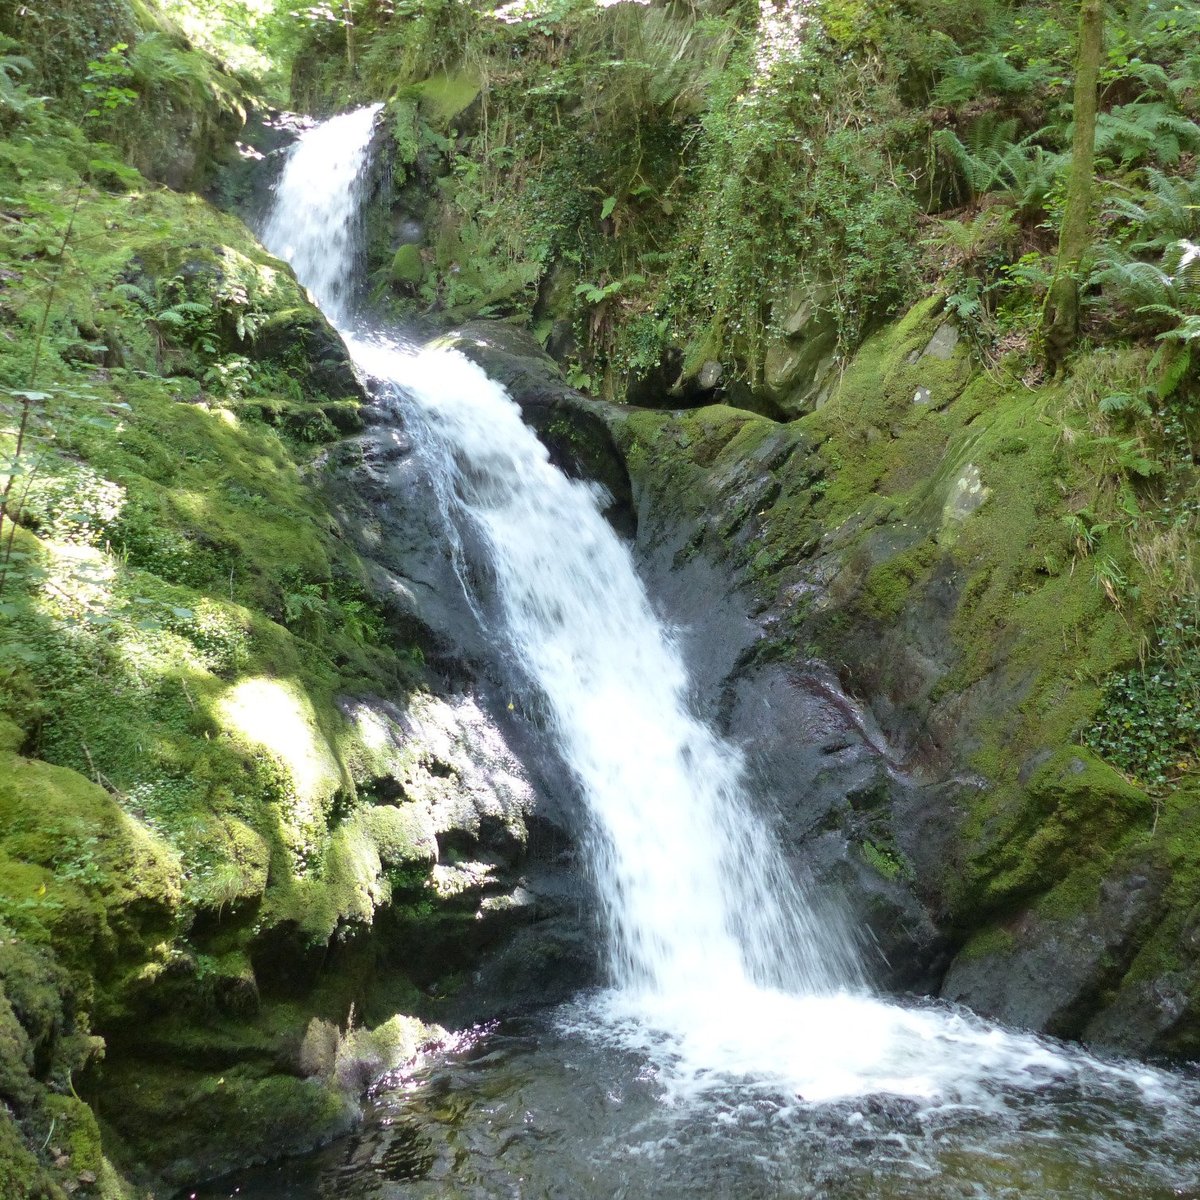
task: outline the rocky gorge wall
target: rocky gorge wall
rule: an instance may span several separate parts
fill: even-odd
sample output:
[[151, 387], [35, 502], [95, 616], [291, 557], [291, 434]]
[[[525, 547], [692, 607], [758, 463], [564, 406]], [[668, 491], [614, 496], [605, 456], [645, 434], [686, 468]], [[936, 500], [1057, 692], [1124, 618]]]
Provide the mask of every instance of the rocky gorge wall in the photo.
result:
[[[30, 406], [38, 465], [0, 597], [0, 1192], [18, 1197], [158, 1192], [343, 1129], [370, 1073], [418, 1050], [436, 1027], [560, 993], [590, 977], [586, 888], [575, 872], [558, 766], [497, 697], [497, 667], [454, 586], [404, 428], [362, 394], [334, 332], [243, 227], [190, 196], [151, 187], [89, 132], [36, 106], [0, 112], [4, 223], [1, 384], [15, 413]], [[654, 597], [687, 646], [697, 706], [741, 745], [796, 867], [843, 900], [881, 987], [945, 996], [1007, 1021], [1136, 1053], [1196, 1053], [1195, 786], [1184, 765], [1152, 793], [1084, 747], [1113, 674], [1136, 664], [1147, 621], [1121, 580], [1137, 567], [1110, 510], [1129, 478], [1115, 433], [1089, 425], [1076, 382], [1029, 377], [1027, 357], [983, 358], [941, 280], [907, 311], [840, 312], [788, 254], [762, 265], [722, 218], [707, 226], [704, 270], [654, 240], [690, 210], [679, 164], [728, 43], [717, 20], [692, 37], [678, 13], [625, 6], [571, 31], [620, 86], [600, 86], [537, 21], [500, 45], [494, 91], [454, 60], [463, 11], [432, 5], [402, 60], [381, 36], [370, 77], [393, 94], [379, 142], [365, 296], [433, 333], [468, 316], [509, 317], [458, 339], [512, 389], [562, 465], [609, 488], [613, 524], [633, 541]], [[249, 190], [228, 138], [269, 156], [281, 133], [241, 126], [243, 103], [226, 83], [202, 102], [162, 89], [170, 118], [137, 164], [153, 177], [242, 201]], [[134, 8], [117, 4], [73, 63], [138, 28]], [[574, 383], [635, 404], [584, 399], [520, 330], [548, 346]], [[854, 242], [856, 271], [892, 278], [894, 244], [868, 263]], [[314, 61], [336, 79], [343, 49], [328, 28]], [[671, 331], [656, 306], [671, 285], [687, 290]], [[836, 254], [865, 217], [835, 208]], [[844, 193], [822, 176], [807, 181], [826, 207]], [[733, 311], [769, 277], [771, 305]], [[501, 88], [538, 111], [496, 105]], [[480, 175], [483, 154], [505, 181]]]

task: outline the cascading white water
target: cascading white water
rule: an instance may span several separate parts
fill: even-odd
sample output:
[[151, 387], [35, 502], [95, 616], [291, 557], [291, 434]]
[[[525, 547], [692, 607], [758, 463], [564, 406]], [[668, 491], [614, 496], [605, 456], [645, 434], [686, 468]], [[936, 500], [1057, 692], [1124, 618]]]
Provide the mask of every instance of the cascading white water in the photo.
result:
[[867, 995], [850, 941], [798, 888], [743, 792], [741, 756], [688, 711], [686, 672], [672, 638], [655, 617], [626, 549], [602, 518], [595, 489], [559, 474], [503, 389], [456, 352], [440, 349], [411, 352], [374, 333], [349, 330], [350, 275], [360, 185], [375, 109], [336, 118], [301, 137], [283, 172], [263, 241], [288, 260], [343, 333], [360, 370], [394, 392], [423, 441], [448, 517], [469, 523], [486, 548], [501, 628], [549, 714], [549, 726], [594, 818], [593, 865], [606, 908], [614, 990], [565, 1015], [565, 1027], [588, 1037], [612, 1038], [649, 1056], [681, 1094], [701, 1094], [721, 1079], [749, 1080], [813, 1100], [892, 1092], [942, 1107], [959, 1103], [994, 1112], [1006, 1093], [1036, 1089], [1053, 1080], [1097, 1079], [1156, 1103], [1171, 1094], [1170, 1078], [1147, 1068], [1108, 1063], [944, 1009], [904, 1008]]
[[543, 700], [556, 741], [596, 821], [592, 863], [606, 910], [613, 977], [623, 987], [662, 993], [708, 989], [714, 979], [745, 979], [795, 992], [824, 992], [859, 978], [853, 953], [814, 919], [781, 863], [772, 839], [743, 796], [741, 756], [687, 711], [687, 675], [676, 647], [653, 612], [626, 548], [603, 518], [596, 490], [559, 472], [504, 390], [454, 350], [434, 350], [407, 356], [379, 343], [352, 342], [357, 362], [376, 379], [399, 380], [425, 416], [426, 444], [439, 477], [452, 480], [453, 504], [485, 541], [502, 615], [502, 629]]
[[[620, 985], [660, 994], [704, 990], [714, 978], [743, 980], [801, 993], [827, 992], [860, 979], [853, 949], [816, 920], [743, 792], [741, 756], [687, 711], [687, 676], [677, 648], [653, 612], [627, 550], [603, 518], [595, 490], [561, 475], [504, 390], [454, 350], [430, 350], [418, 355], [346, 331], [358, 367], [377, 379], [402, 386], [424, 413], [425, 446], [460, 518], [484, 536], [503, 616], [503, 630], [548, 709], [557, 745], [595, 819], [593, 864], [607, 917], [612, 974]], [[304, 134], [285, 165], [262, 239], [289, 261], [334, 322], [346, 329], [357, 193], [376, 108], [344, 114]]]
[[340, 115], [305, 132], [289, 153], [276, 188], [276, 199], [260, 232], [263, 243], [279, 257], [291, 264], [315, 303], [337, 327], [345, 326], [351, 318], [356, 241], [361, 204], [357, 185], [365, 168], [376, 115], [382, 106], [377, 104]]

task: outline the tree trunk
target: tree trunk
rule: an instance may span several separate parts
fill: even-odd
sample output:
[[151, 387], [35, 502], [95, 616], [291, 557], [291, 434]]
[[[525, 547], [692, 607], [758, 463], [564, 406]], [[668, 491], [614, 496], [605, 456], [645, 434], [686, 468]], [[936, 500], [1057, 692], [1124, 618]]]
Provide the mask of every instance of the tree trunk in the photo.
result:
[[347, 63], [349, 74], [353, 77], [356, 71], [356, 66], [354, 17], [352, 0], [343, 0], [343, 23], [345, 30]]
[[1056, 374], [1078, 338], [1080, 319], [1078, 271], [1091, 236], [1091, 213], [1094, 185], [1094, 149], [1097, 102], [1097, 82], [1103, 47], [1103, 12], [1101, 0], [1082, 0], [1081, 5], [1074, 94], [1074, 130], [1062, 225], [1055, 271], [1047, 296], [1043, 317], [1043, 337], [1045, 362], [1048, 370]]

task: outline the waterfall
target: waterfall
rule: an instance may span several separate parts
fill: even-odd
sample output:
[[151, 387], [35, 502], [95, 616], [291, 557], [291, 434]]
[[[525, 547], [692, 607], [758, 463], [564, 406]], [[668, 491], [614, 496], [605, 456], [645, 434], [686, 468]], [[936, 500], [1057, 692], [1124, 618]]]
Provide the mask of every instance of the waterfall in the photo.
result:
[[275, 188], [275, 201], [259, 234], [264, 245], [292, 266], [312, 298], [333, 324], [340, 328], [351, 320], [354, 292], [354, 278], [362, 206], [359, 186], [368, 160], [368, 152], [376, 116], [382, 106], [377, 104], [338, 116], [306, 131], [291, 148]]
[[1029, 1095], [1053, 1080], [1100, 1079], [1116, 1093], [1135, 1092], [1156, 1104], [1171, 1091], [1164, 1077], [1145, 1067], [1110, 1064], [1027, 1035], [1008, 1032], [963, 1012], [888, 1004], [867, 993], [851, 937], [798, 884], [745, 790], [743, 756], [689, 710], [687, 672], [674, 637], [656, 616], [626, 547], [601, 516], [599, 490], [557, 472], [506, 391], [454, 350], [409, 348], [353, 319], [353, 277], [362, 185], [376, 107], [340, 116], [304, 134], [289, 154], [262, 237], [270, 249], [287, 259], [341, 332], [361, 372], [376, 381], [379, 399], [396, 405], [429, 465], [431, 500], [444, 510], [449, 547], [482, 546], [486, 557], [460, 576], [482, 578], [488, 593], [472, 598], [477, 614], [495, 613], [489, 633], [517, 660], [591, 817], [587, 847], [603, 904], [612, 989], [563, 1018], [571, 1034], [614, 1039], [645, 1052], [680, 1091], [702, 1093], [720, 1079], [752, 1080], [810, 1101], [884, 1093], [992, 1112], [1003, 1106], [1002, 1088]]
[[673, 639], [655, 615], [626, 548], [601, 515], [602, 498], [594, 487], [568, 479], [557, 470], [505, 391], [455, 351], [432, 350], [410, 358], [361, 342], [355, 351], [368, 373], [397, 380], [424, 418], [425, 443], [440, 478], [451, 480], [452, 505], [485, 543], [501, 619], [496, 634], [507, 639], [543, 702], [558, 750], [570, 768], [594, 821], [589, 848], [606, 918], [612, 975], [621, 986], [657, 992], [711, 988], [713, 979], [744, 978], [790, 991], [829, 991], [857, 975], [850, 952], [813, 920], [771, 837], [744, 794], [742, 756], [688, 711], [688, 676]]
[[673, 637], [656, 616], [626, 547], [603, 518], [598, 491], [559, 472], [507, 393], [455, 350], [429, 349], [414, 353], [379, 336], [348, 329], [357, 198], [376, 108], [341, 115], [301, 136], [286, 164], [263, 236], [265, 244], [291, 261], [301, 279], [344, 335], [360, 369], [405, 400], [453, 522], [467, 524], [484, 546], [501, 618], [492, 636], [506, 640], [542, 702], [556, 747], [572, 774], [592, 819], [589, 851], [605, 915], [611, 976], [624, 989], [691, 995], [721, 978], [798, 993], [826, 993], [861, 979], [852, 947], [817, 920], [746, 793], [742, 755], [688, 710], [688, 675]]

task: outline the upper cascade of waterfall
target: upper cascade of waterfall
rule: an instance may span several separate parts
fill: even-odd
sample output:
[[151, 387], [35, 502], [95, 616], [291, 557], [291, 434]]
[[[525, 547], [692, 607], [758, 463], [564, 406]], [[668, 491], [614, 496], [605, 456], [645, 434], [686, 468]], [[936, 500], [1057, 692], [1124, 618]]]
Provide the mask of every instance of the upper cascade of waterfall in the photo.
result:
[[362, 208], [361, 186], [369, 158], [369, 150], [376, 117], [382, 106], [377, 104], [339, 115], [306, 131], [288, 150], [285, 164], [274, 190], [274, 203], [260, 234], [265, 247], [291, 264], [314, 301], [336, 327], [345, 327], [351, 319], [355, 292], [355, 273]]

